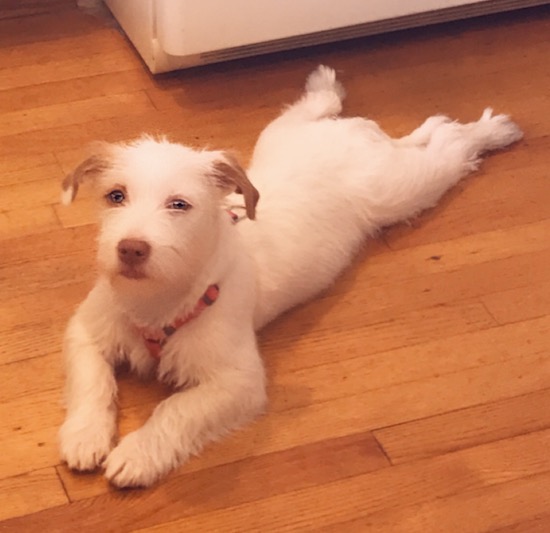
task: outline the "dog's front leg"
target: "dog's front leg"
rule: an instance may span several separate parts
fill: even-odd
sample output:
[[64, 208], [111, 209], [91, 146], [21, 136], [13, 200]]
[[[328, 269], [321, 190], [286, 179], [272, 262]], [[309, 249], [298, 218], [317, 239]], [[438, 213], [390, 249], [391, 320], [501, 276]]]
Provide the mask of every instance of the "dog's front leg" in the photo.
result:
[[106, 476], [117, 487], [144, 487], [149, 486], [172, 469], [186, 461], [191, 454], [198, 453], [207, 442], [215, 440], [245, 423], [261, 412], [264, 407], [266, 399], [263, 369], [258, 357], [258, 364], [256, 368], [224, 371], [193, 388], [176, 393], [158, 405], [153, 414], [143, 427], [127, 435], [110, 454], [105, 462]]
[[92, 470], [99, 466], [112, 447], [116, 429], [116, 408], [115, 404], [116, 384], [112, 365], [104, 358], [91, 336], [84, 322], [77, 313], [69, 323], [66, 334], [64, 350], [67, 376], [66, 391], [66, 402], [67, 410], [66, 419], [59, 431], [61, 456], [71, 469], [82, 470]]

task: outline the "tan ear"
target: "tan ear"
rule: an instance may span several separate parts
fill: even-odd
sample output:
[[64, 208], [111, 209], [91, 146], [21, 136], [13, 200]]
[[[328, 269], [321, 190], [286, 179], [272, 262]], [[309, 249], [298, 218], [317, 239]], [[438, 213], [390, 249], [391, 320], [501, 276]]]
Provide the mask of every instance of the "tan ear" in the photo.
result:
[[224, 152], [221, 157], [214, 162], [214, 175], [217, 180], [219, 186], [224, 189], [244, 195], [245, 206], [247, 217], [252, 220], [255, 220], [256, 206], [260, 197], [259, 193], [249, 180], [244, 170], [233, 155]]
[[84, 180], [96, 178], [111, 166], [110, 155], [104, 144], [98, 144], [94, 147], [97, 149], [97, 153], [88, 158], [75, 168], [76, 169], [65, 177], [62, 183], [62, 194], [61, 199], [63, 204], [68, 205], [75, 199], [80, 185]]

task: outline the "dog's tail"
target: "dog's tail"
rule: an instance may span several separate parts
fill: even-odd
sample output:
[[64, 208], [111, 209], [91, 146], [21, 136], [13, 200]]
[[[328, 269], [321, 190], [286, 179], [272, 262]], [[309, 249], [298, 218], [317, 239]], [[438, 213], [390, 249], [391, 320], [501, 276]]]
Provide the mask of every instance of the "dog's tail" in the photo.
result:
[[345, 91], [342, 85], [336, 78], [336, 74], [333, 68], [321, 65], [308, 76], [305, 87], [305, 92], [301, 98], [289, 108], [288, 112], [295, 116], [310, 120], [315, 120], [338, 115], [342, 110], [342, 102], [345, 97]]

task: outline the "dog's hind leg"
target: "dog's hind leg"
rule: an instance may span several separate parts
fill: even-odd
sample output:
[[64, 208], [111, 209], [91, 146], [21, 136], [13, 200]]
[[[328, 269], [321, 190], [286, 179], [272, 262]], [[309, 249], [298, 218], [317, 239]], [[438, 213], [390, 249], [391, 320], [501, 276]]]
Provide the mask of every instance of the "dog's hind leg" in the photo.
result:
[[486, 108], [478, 121], [466, 124], [461, 124], [457, 122], [446, 122], [439, 126], [433, 133], [427, 146], [427, 151], [435, 156], [438, 154], [449, 157], [458, 164], [462, 161], [468, 168], [479, 163], [479, 157], [486, 152], [503, 148], [522, 138], [523, 134], [518, 126], [506, 115], [501, 114], [493, 116], [492, 109]]
[[435, 205], [444, 193], [453, 186], [462, 178], [479, 167], [482, 154], [488, 151], [503, 148], [522, 138], [522, 133], [518, 126], [506, 115], [492, 115], [492, 110], [486, 109], [478, 122], [463, 124], [456, 122], [442, 121], [431, 134], [426, 146], [412, 146], [396, 142], [394, 150], [389, 155], [384, 178], [369, 183], [369, 191], [366, 196], [370, 221], [378, 227], [385, 226], [410, 218]]
[[288, 107], [282, 116], [293, 117], [297, 117], [308, 120], [318, 120], [323, 118], [334, 117], [340, 114], [342, 110], [342, 103], [345, 97], [345, 91], [341, 83], [337, 80], [335, 71], [331, 68], [321, 65], [309, 75], [306, 81], [305, 91], [302, 97], [292, 105]]
[[394, 141], [401, 145], [412, 146], [424, 146], [428, 145], [434, 133], [442, 125], [453, 121], [448, 117], [443, 115], [437, 115], [427, 118], [424, 123], [409, 134], [398, 139], [394, 139]]

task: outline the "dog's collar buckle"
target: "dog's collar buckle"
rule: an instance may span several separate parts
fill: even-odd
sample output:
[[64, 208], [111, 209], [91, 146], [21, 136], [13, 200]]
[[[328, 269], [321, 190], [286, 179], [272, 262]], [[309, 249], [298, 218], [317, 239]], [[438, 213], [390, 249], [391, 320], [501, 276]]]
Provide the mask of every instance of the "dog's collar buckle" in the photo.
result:
[[185, 316], [177, 318], [174, 322], [160, 329], [143, 328], [137, 327], [151, 356], [156, 359], [160, 358], [162, 350], [168, 339], [172, 335], [181, 327], [200, 315], [206, 308], [214, 304], [219, 295], [219, 287], [216, 283], [209, 286], [205, 292], [198, 301], [193, 310]]

